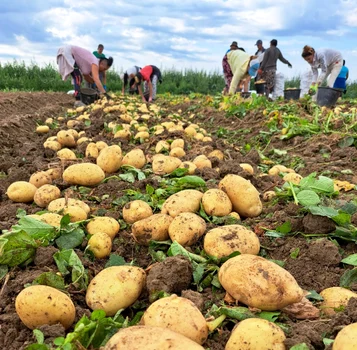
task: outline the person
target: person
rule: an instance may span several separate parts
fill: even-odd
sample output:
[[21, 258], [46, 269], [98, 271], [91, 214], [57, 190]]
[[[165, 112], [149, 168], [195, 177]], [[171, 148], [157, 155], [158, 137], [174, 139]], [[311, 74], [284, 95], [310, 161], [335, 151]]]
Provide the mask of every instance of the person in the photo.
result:
[[[135, 82], [133, 88], [137, 87], [139, 93], [142, 98], [143, 102], [147, 102], [146, 97], [148, 97], [148, 102], [152, 102], [156, 98], [157, 88], [157, 82], [162, 83], [162, 77], [161, 72], [159, 68], [153, 65], [149, 65], [144, 67], [136, 74], [134, 78]], [[143, 93], [141, 85], [142, 82], [144, 82], [144, 93]]]
[[129, 68], [126, 71], [120, 75], [121, 80], [123, 81], [122, 92], [123, 96], [125, 94], [125, 90], [128, 85], [129, 85], [129, 93], [132, 94], [136, 93], [137, 94], [139, 93], [137, 87], [138, 86], [135, 86], [135, 76], [141, 69], [142, 68], [137, 66], [133, 66]]
[[231, 81], [233, 77], [233, 74], [228, 63], [227, 56], [228, 53], [233, 50], [238, 50], [238, 45], [237, 41], [233, 41], [230, 46], [230, 49], [228, 49], [225, 55], [222, 60], [223, 75], [224, 75], [225, 86], [222, 93], [224, 94], [224, 95], [228, 93], [229, 88]]
[[255, 54], [255, 55], [259, 57], [260, 55], [264, 54], [265, 50], [264, 46], [263, 48], [263, 43], [261, 39], [260, 39], [256, 42], [255, 46], [257, 46], [257, 50]]
[[269, 93], [273, 91], [275, 83], [275, 78], [277, 67], [277, 60], [279, 59], [282, 63], [287, 64], [289, 68], [293, 68], [290, 62], [284, 58], [281, 52], [277, 47], [278, 41], [274, 38], [270, 43], [270, 47], [265, 50], [263, 59], [259, 68], [258, 73], [262, 79], [266, 81], [266, 95], [268, 98]]
[[104, 46], [101, 44], [99, 44], [97, 50], [95, 51], [93, 51], [93, 53], [96, 57], [100, 59], [102, 58], [106, 58], [107, 57], [103, 54]]
[[59, 72], [64, 82], [70, 75], [73, 77], [75, 94], [74, 95], [76, 100], [75, 107], [81, 106], [85, 105], [80, 100], [80, 88], [83, 78], [89, 83], [95, 83], [100, 95], [105, 94], [109, 98], [100, 80], [99, 75], [100, 72], [104, 72], [112, 66], [113, 62], [113, 58], [111, 57], [99, 59], [94, 56], [91, 52], [78, 46], [67, 45], [60, 48], [57, 53], [57, 63], [59, 67]]
[[[343, 65], [343, 59], [342, 54], [338, 51], [330, 49], [322, 49], [316, 50], [310, 46], [305, 45], [302, 52], [302, 56], [304, 60], [308, 62], [312, 68], [313, 76], [312, 86], [320, 86], [324, 80], [328, 77], [327, 82], [328, 87], [332, 88], [340, 72]], [[320, 75], [318, 73], [318, 68], [322, 69]]]
[[347, 85], [346, 87], [346, 82], [349, 76], [349, 71], [347, 67], [345, 65], [345, 60], [343, 60], [343, 65], [339, 74], [334, 84], [333, 88], [338, 89], [339, 89], [345, 93], [346, 95], [346, 91]]
[[[97, 50], [95, 51], [93, 51], [94, 56], [95, 56], [100, 59], [106, 58], [107, 57], [103, 54], [104, 46], [101, 44], [99, 44]], [[106, 73], [104, 72], [99, 72], [99, 77], [102, 84], [106, 91], [107, 90], [106, 83]], [[91, 84], [86, 82], [85, 86], [88, 88], [96, 88], [96, 86], [95, 84]]]

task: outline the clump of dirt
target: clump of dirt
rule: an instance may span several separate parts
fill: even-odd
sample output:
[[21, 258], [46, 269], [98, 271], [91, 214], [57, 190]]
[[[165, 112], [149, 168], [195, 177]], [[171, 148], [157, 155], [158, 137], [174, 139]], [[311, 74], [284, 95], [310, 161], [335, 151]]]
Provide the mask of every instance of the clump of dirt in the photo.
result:
[[209, 339], [204, 343], [205, 348], [209, 348], [211, 350], [225, 350], [226, 343], [227, 343], [231, 333], [231, 331], [227, 330], [221, 330], [215, 334]]
[[41, 247], [37, 248], [34, 260], [34, 265], [40, 268], [43, 267], [48, 267], [53, 266], [55, 267], [53, 256], [59, 250], [52, 246], [47, 246], [49, 247]]
[[175, 293], [179, 294], [183, 290], [187, 289], [191, 283], [193, 270], [190, 261], [186, 257], [182, 256], [176, 256], [174, 257], [170, 257], [166, 259], [162, 262], [156, 264], [151, 268], [147, 277], [147, 288], [150, 293], [160, 291], [164, 291], [168, 293]]
[[58, 323], [59, 324], [51, 325], [45, 325], [38, 328], [44, 335], [46, 344], [50, 344], [55, 338], [60, 337], [64, 337], [66, 332], [65, 333], [65, 329], [62, 324]]
[[326, 234], [332, 232], [336, 229], [336, 226], [334, 222], [329, 218], [308, 213], [304, 218], [303, 220], [303, 224], [305, 233], [324, 234]]
[[195, 304], [197, 308], [201, 311], [204, 309], [204, 300], [203, 296], [199, 293], [189, 289], [190, 290], [183, 290], [181, 294], [181, 296], [190, 300]]

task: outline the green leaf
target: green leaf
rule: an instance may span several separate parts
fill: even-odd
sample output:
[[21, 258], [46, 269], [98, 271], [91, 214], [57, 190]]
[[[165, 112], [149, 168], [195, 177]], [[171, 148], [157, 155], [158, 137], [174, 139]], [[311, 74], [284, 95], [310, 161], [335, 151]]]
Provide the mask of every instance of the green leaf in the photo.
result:
[[284, 267], [285, 263], [285, 262], [281, 260], [269, 259], [268, 260], [272, 262], [273, 262], [281, 267]]
[[306, 298], [310, 300], [324, 301], [323, 297], [314, 290], [312, 290], [308, 292], [310, 293], [306, 295]]
[[309, 206], [308, 209], [312, 215], [324, 216], [330, 218], [332, 218], [338, 215], [338, 211], [333, 208], [329, 207], [321, 206]]
[[357, 281], [357, 268], [353, 268], [353, 269], [345, 271], [345, 273], [341, 276], [340, 281], [340, 287], [349, 288], [350, 288], [351, 285]]
[[81, 245], [85, 236], [85, 234], [81, 228], [77, 227], [73, 227], [73, 229], [71, 230], [65, 231], [61, 231], [61, 235], [55, 241], [56, 244], [60, 250], [67, 249], [72, 249]]
[[286, 221], [288, 222], [285, 222], [281, 225], [277, 227], [276, 226], [276, 230], [277, 232], [286, 234], [291, 232], [291, 225], [290, 221]]
[[303, 178], [300, 182], [299, 187], [303, 190], [311, 190], [315, 192], [329, 193], [330, 194], [334, 193], [334, 185], [333, 180], [329, 178], [324, 176], [320, 176], [316, 179], [316, 173], [312, 173], [307, 177]]
[[148, 184], [146, 186], [146, 193], [150, 195], [151, 196], [154, 194], [155, 190], [155, 188]]
[[338, 225], [343, 226], [347, 224], [351, 223], [351, 215], [347, 213], [342, 212], [338, 212], [340, 213], [336, 216], [335, 216], [332, 218], [334, 222], [336, 222]]
[[120, 174], [119, 176], [121, 179], [125, 181], [130, 183], [134, 183], [135, 181], [135, 177], [133, 173], [129, 172], [130, 173]]
[[221, 283], [219, 281], [218, 275], [214, 275], [211, 283], [213, 286], [219, 289], [222, 288]]
[[294, 346], [289, 349], [291, 350], [307, 350], [311, 349], [305, 344], [307, 343], [302, 343], [300, 344], [294, 345]]
[[267, 311], [263, 311], [259, 313], [258, 312], [257, 316], [263, 319], [267, 320], [271, 322], [275, 322], [278, 318], [280, 316], [281, 312], [273, 312]]
[[100, 320], [105, 318], [106, 316], [106, 314], [104, 310], [96, 310], [92, 312], [90, 316], [90, 319], [94, 321]]
[[340, 208], [341, 211], [349, 214], [352, 215], [357, 212], [357, 205], [352, 202], [349, 202], [347, 203]]
[[21, 218], [27, 215], [26, 211], [23, 209], [22, 208], [18, 208], [16, 213], [16, 217], [20, 219]]
[[206, 187], [206, 183], [201, 177], [190, 175], [179, 178], [177, 181], [177, 185], [181, 187], [182, 186], [187, 186], [195, 188], [204, 187]]
[[176, 241], [174, 241], [171, 245], [167, 253], [169, 257], [170, 256], [182, 255], [186, 257], [191, 261], [194, 261], [198, 263], [203, 263], [207, 262], [207, 260], [201, 256], [196, 254], [191, 253], [189, 252]]
[[37, 329], [34, 329], [33, 331], [33, 335], [35, 336], [37, 343], [42, 344], [44, 343], [44, 336], [43, 332]]
[[314, 192], [310, 190], [303, 190], [299, 192], [298, 192], [296, 196], [300, 204], [307, 207], [316, 205], [316, 204], [320, 203], [320, 199], [318, 195]]
[[323, 338], [323, 344], [326, 346], [330, 345], [334, 343], [334, 340], [332, 339], [327, 338]]
[[119, 266], [126, 265], [126, 261], [125, 260], [122, 256], [115, 254], [110, 254], [110, 256], [105, 266], [106, 268], [108, 267], [115, 266]]
[[60, 228], [62, 229], [66, 227], [70, 224], [70, 216], [71, 215], [68, 214], [64, 215], [61, 219], [60, 224]]
[[344, 148], [352, 146], [354, 142], [354, 137], [350, 136], [346, 136], [346, 137], [339, 141], [338, 145], [340, 148]]
[[47, 272], [43, 273], [35, 279], [32, 283], [32, 285], [44, 285], [49, 286], [55, 288], [59, 290], [65, 290], [65, 285], [63, 277], [60, 276], [53, 272]]
[[48, 350], [50, 349], [47, 345], [43, 344], [32, 344], [28, 346], [24, 349], [27, 350]]
[[64, 344], [65, 338], [63, 337], [58, 337], [54, 340], [53, 344], [54, 342], [54, 345], [60, 346]]
[[5, 277], [8, 272], [8, 266], [6, 265], [0, 265], [0, 283], [1, 281], [4, 277]]
[[167, 175], [167, 176], [174, 177], [181, 177], [187, 174], [188, 173], [188, 169], [184, 168], [178, 168], [174, 170], [174, 171]]
[[234, 319], [241, 321], [250, 318], [256, 318], [256, 314], [255, 314], [245, 307], [241, 307], [237, 306], [239, 307], [221, 307], [219, 311], [221, 315], [222, 314]]
[[202, 263], [200, 264], [194, 263], [193, 266], [193, 277], [195, 284], [197, 284], [198, 285], [200, 281], [201, 281], [203, 277], [205, 272], [205, 268], [206, 264]]
[[350, 255], [342, 260], [341, 262], [347, 264], [355, 266], [357, 266], [357, 254], [354, 254]]
[[293, 259], [296, 259], [298, 256], [300, 252], [300, 248], [296, 248], [290, 253], [290, 257]]
[[273, 153], [279, 156], [286, 155], [287, 153], [287, 151], [285, 150], [273, 149]]

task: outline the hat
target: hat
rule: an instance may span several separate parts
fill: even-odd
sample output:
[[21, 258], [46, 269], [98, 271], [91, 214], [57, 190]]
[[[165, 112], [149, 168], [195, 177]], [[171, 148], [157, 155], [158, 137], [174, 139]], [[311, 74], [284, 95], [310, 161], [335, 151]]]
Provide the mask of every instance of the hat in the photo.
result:
[[262, 44], [263, 43], [262, 40], [259, 39], [259, 41], [258, 39], [255, 45], [256, 47], [258, 44]]
[[233, 41], [230, 46], [234, 46], [238, 47], [238, 45], [237, 41]]

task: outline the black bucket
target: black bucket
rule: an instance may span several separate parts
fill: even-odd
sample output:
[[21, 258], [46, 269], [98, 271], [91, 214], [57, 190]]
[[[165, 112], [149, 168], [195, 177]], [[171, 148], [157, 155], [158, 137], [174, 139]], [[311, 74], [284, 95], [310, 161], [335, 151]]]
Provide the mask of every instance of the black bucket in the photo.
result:
[[87, 105], [88, 105], [95, 102], [98, 98], [98, 94], [97, 90], [89, 88], [81, 88], [80, 93], [80, 98], [83, 103]]
[[300, 98], [301, 90], [302, 89], [288, 89], [284, 90], [284, 99], [287, 100], [298, 100]]
[[317, 97], [317, 103], [319, 106], [323, 106], [330, 107], [335, 105], [338, 99], [341, 95], [341, 91], [340, 90], [328, 87], [320, 87], [318, 88]]
[[255, 83], [255, 87], [257, 95], [258, 94], [265, 94], [266, 82], [262, 83]]

